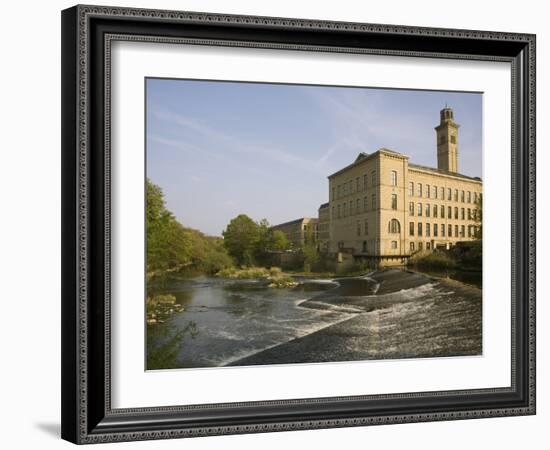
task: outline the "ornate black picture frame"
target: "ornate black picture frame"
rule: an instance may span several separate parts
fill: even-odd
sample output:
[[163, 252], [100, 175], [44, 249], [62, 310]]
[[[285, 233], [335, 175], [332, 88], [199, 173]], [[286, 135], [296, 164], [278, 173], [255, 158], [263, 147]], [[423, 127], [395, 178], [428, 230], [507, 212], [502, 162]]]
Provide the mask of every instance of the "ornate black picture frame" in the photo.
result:
[[[76, 6], [62, 11], [62, 438], [78, 444], [244, 433], [535, 414], [535, 35], [524, 34], [244, 16], [90, 6]], [[111, 408], [110, 297], [110, 45], [117, 40], [244, 47], [344, 53], [354, 53], [509, 62], [512, 68], [512, 289], [512, 361], [511, 386], [502, 388], [338, 397], [128, 409]]]

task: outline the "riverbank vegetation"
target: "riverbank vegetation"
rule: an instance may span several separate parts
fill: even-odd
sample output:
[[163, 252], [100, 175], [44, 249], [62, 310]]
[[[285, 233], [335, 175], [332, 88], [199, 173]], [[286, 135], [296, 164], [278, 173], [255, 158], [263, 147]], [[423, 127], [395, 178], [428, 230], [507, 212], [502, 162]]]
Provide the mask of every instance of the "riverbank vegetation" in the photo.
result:
[[285, 273], [279, 267], [272, 267], [268, 269], [263, 267], [247, 267], [239, 269], [233, 267], [224, 269], [217, 273], [216, 276], [224, 278], [235, 279], [255, 279], [264, 280], [269, 287], [274, 288], [284, 288], [293, 287], [299, 284], [290, 275]]
[[[164, 279], [168, 276], [180, 274], [202, 274], [223, 276], [229, 278], [255, 278], [268, 280], [275, 287], [291, 286], [294, 282], [289, 272], [314, 275], [331, 273], [331, 266], [318, 252], [313, 234], [309, 231], [300, 247], [293, 246], [281, 230], [273, 230], [266, 218], [257, 222], [245, 214], [240, 214], [231, 219], [220, 237], [209, 236], [181, 224], [166, 206], [162, 189], [147, 179], [146, 227], [147, 231], [147, 275], [148, 281]], [[285, 271], [277, 268], [283, 264]], [[278, 274], [272, 271], [279, 270]]]
[[154, 325], [165, 322], [172, 314], [183, 311], [183, 306], [176, 302], [176, 296], [169, 294], [159, 294], [161, 295], [147, 296], [146, 302], [147, 324], [150, 325]]
[[454, 269], [458, 267], [458, 262], [452, 258], [448, 254], [441, 252], [431, 252], [419, 252], [413, 255], [409, 260], [408, 265], [423, 269]]
[[[271, 267], [272, 263], [271, 259], [274, 252], [284, 252], [290, 248], [290, 243], [283, 232], [271, 229], [270, 224], [264, 219], [258, 223], [242, 213], [230, 221], [223, 233], [223, 238], [204, 235], [199, 231], [183, 226], [167, 208], [161, 188], [147, 179], [147, 200], [146, 215], [147, 237], [147, 275], [149, 281], [163, 278], [176, 273], [201, 273], [229, 278], [252, 278], [265, 280], [272, 287], [290, 287], [296, 284], [291, 276], [285, 273], [279, 267]], [[149, 324], [156, 323], [165, 312], [176, 307], [165, 298], [149, 297], [147, 303]]]
[[418, 252], [409, 258], [408, 265], [420, 268], [432, 269], [451, 270], [482, 271], [482, 246], [481, 241], [473, 241], [471, 242], [461, 242], [454, 246], [449, 250], [441, 250]]
[[147, 180], [146, 232], [147, 236], [147, 273], [149, 278], [155, 278], [168, 272], [187, 271], [197, 271], [209, 274], [213, 274], [225, 268], [233, 266], [233, 261], [227, 251], [221, 238], [217, 237], [207, 236], [199, 231], [183, 226], [166, 207], [163, 193], [160, 187]]

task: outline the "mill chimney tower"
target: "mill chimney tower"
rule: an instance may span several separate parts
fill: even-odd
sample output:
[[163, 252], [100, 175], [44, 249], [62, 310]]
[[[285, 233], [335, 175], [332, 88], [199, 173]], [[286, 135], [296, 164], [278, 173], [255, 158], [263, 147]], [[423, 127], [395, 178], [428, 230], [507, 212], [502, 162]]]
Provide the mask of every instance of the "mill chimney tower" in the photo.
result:
[[446, 106], [445, 108], [440, 111], [440, 124], [435, 127], [437, 142], [437, 157], [438, 169], [455, 173], [458, 172], [458, 130], [459, 126], [454, 120], [454, 114], [452, 109]]

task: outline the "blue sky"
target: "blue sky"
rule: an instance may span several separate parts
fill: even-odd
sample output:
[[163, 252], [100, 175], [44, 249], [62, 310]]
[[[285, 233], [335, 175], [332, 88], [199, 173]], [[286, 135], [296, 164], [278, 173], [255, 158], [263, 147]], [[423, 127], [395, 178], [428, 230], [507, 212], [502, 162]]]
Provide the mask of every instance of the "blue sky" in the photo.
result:
[[187, 80], [147, 79], [146, 111], [147, 176], [164, 190], [167, 206], [185, 226], [195, 228], [211, 235], [220, 235], [230, 219], [241, 213], [247, 214], [255, 220], [266, 218], [273, 224], [308, 216], [316, 216], [319, 205], [329, 200], [327, 176], [352, 162], [359, 152], [372, 153], [382, 146], [409, 155], [411, 162], [436, 167], [436, 145], [434, 128], [439, 122], [439, 112], [446, 104], [454, 109], [454, 116], [459, 125], [459, 171], [470, 176], [482, 176], [482, 95], [478, 93], [269, 84]]

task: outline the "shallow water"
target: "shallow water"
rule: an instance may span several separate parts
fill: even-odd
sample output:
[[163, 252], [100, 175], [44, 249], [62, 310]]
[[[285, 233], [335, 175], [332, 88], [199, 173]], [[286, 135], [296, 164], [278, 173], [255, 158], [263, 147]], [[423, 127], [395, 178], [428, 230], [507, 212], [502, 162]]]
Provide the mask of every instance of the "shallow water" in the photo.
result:
[[184, 306], [184, 311], [176, 315], [168, 322], [157, 326], [175, 330], [182, 329], [190, 323], [195, 323], [194, 337], [189, 333], [184, 336], [176, 365], [180, 367], [200, 367], [221, 366], [271, 347], [308, 334], [327, 326], [349, 318], [351, 314], [335, 309], [329, 310], [320, 310], [300, 307], [300, 304], [313, 296], [338, 285], [328, 280], [303, 281], [296, 289], [272, 289], [255, 280], [229, 280], [207, 277], [198, 277], [191, 279], [172, 280], [163, 287], [152, 290], [151, 294], [168, 293], [176, 296], [176, 301]]
[[187, 329], [193, 324], [193, 332], [184, 332], [179, 342], [176, 359], [166, 364], [166, 368], [306, 362], [314, 362], [461, 354], [479, 354], [481, 347], [481, 296], [479, 291], [469, 294], [459, 288], [458, 292], [422, 275], [395, 270], [374, 273], [361, 277], [330, 280], [314, 280], [302, 279], [296, 288], [286, 289], [268, 288], [265, 283], [253, 280], [231, 280], [201, 276], [197, 278], [168, 280], [163, 286], [151, 287], [149, 294], [171, 293], [185, 309], [165, 323], [148, 328], [153, 343], [160, 342], [178, 331]]

